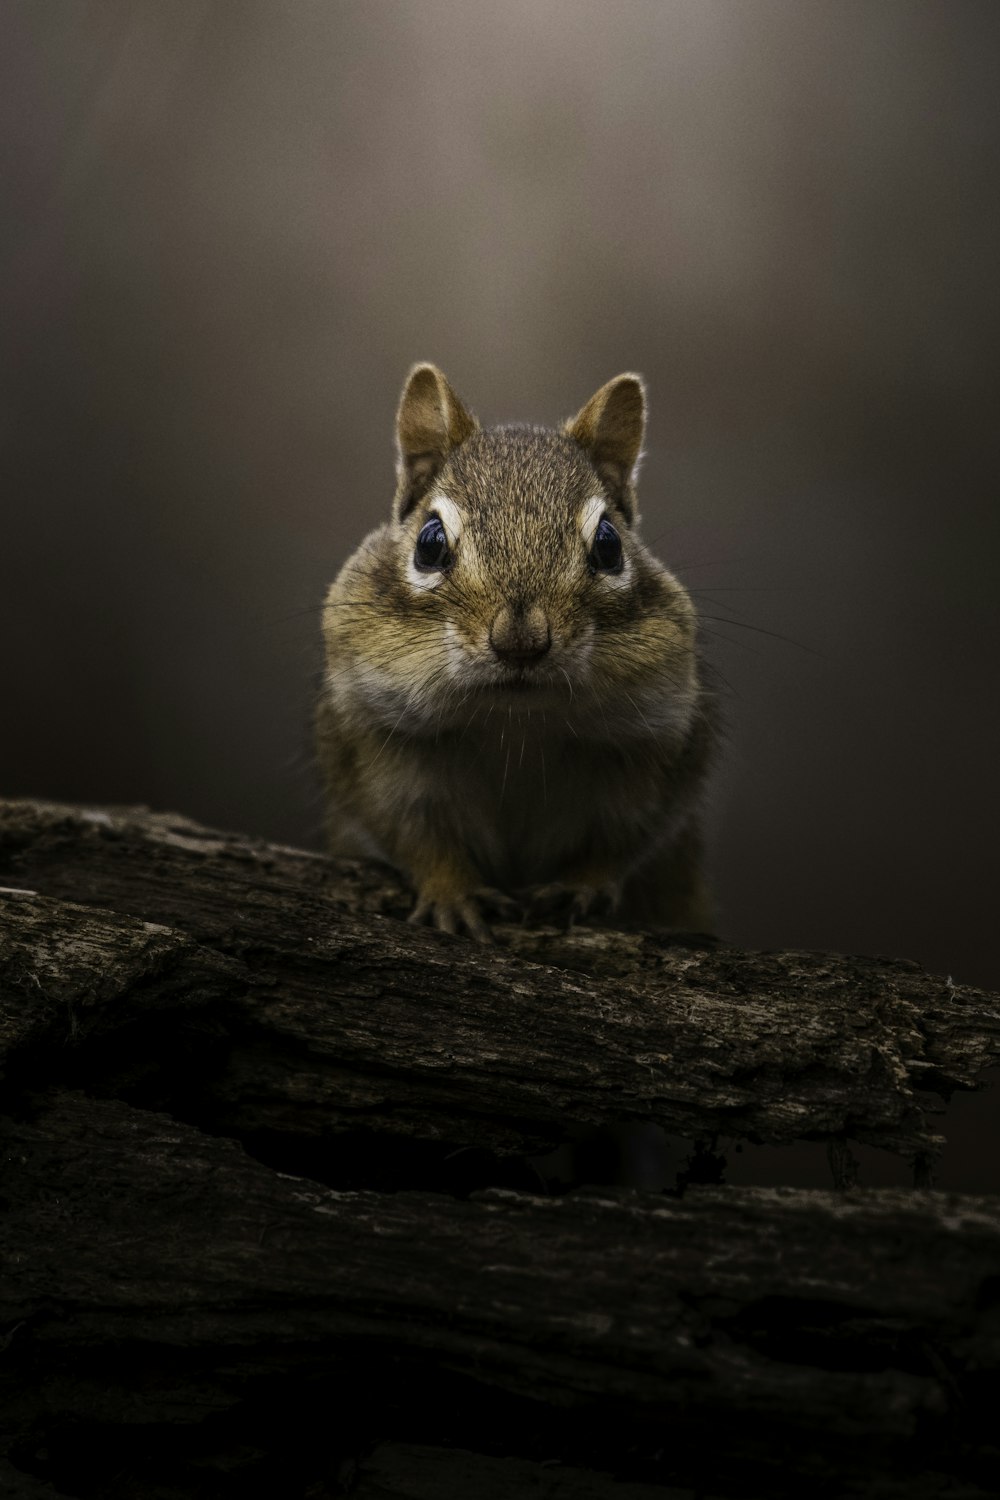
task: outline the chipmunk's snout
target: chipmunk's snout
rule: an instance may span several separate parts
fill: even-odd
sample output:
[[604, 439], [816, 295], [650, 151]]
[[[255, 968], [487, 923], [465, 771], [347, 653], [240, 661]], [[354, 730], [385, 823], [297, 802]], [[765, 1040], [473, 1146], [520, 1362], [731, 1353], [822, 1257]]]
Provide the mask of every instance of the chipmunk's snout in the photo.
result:
[[489, 643], [496, 658], [504, 665], [517, 668], [533, 666], [547, 654], [552, 644], [551, 630], [545, 613], [538, 605], [527, 608], [504, 606], [495, 617], [489, 631]]

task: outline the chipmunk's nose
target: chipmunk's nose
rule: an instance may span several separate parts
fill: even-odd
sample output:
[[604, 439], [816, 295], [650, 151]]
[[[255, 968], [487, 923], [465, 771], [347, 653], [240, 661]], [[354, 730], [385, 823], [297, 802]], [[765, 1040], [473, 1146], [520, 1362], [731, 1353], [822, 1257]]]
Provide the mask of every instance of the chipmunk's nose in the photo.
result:
[[489, 632], [489, 643], [496, 657], [505, 665], [515, 667], [533, 666], [547, 654], [551, 646], [551, 633], [547, 617], [539, 606], [534, 605], [526, 609], [506, 606], [495, 617]]

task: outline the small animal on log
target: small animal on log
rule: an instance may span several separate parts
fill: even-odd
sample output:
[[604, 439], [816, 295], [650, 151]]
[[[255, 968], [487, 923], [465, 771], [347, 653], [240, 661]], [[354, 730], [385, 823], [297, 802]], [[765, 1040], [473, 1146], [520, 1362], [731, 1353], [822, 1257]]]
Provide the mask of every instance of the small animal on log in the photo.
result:
[[572, 919], [618, 911], [626, 920], [709, 931], [713, 913], [703, 874], [700, 813], [714, 738], [712, 702], [697, 649], [697, 617], [688, 591], [641, 540], [635, 479], [647, 418], [641, 377], [625, 373], [605, 384], [559, 431], [521, 425], [483, 429], [434, 364], [418, 364], [406, 380], [397, 414], [398, 480], [390, 518], [367, 536], [333, 581], [323, 609], [326, 662], [317, 717], [318, 759], [325, 786], [329, 847], [338, 856], [381, 858], [406, 873], [416, 892], [411, 920], [487, 940], [490, 917], [519, 902]]

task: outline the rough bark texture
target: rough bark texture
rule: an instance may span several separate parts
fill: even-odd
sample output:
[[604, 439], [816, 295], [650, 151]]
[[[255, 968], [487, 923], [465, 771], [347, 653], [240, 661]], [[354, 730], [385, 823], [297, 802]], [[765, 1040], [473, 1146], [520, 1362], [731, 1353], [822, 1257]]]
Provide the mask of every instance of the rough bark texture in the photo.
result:
[[[114, 1069], [113, 1035], [128, 1029], [127, 1067], [148, 1061], [160, 1104], [216, 1128], [330, 1138], [348, 1131], [509, 1152], [544, 1149], [566, 1136], [568, 1125], [642, 1119], [689, 1138], [723, 1133], [771, 1143], [844, 1136], [912, 1156], [935, 1148], [940, 1102], [1000, 1056], [1000, 1010], [994, 998], [899, 961], [801, 953], [748, 953], [638, 932], [500, 927], [495, 950], [413, 928], [380, 913], [408, 909], [399, 881], [379, 870], [215, 833], [178, 818], [7, 804], [0, 815], [0, 884], [21, 888], [1, 895], [0, 974], [13, 1001], [3, 1040], [23, 1077], [31, 1070], [23, 1052], [38, 1044], [47, 1071], [52, 1038], [73, 1042], [66, 1064], [89, 1045]], [[81, 1064], [91, 1078], [99, 1064], [90, 1051]]]
[[[1000, 1395], [1000, 1200], [933, 1193], [702, 1189], [671, 1196], [593, 1189], [555, 1198], [495, 1189], [467, 1196], [477, 1181], [533, 1181], [520, 1154], [556, 1143], [571, 1125], [648, 1119], [689, 1137], [732, 1133], [772, 1142], [828, 1137], [847, 1181], [852, 1137], [920, 1158], [934, 1148], [941, 1097], [974, 1081], [1000, 1050], [1000, 1015], [995, 1000], [895, 961], [800, 954], [741, 954], [701, 939], [623, 931], [500, 928], [495, 950], [405, 926], [406, 893], [389, 873], [208, 831], [178, 817], [12, 803], [0, 805], [0, 1195], [0, 1493], [89, 1497], [442, 1497], [708, 1500], [751, 1493], [983, 1497], [996, 1493], [994, 1417]], [[383, 1191], [433, 1183], [450, 1192]]]

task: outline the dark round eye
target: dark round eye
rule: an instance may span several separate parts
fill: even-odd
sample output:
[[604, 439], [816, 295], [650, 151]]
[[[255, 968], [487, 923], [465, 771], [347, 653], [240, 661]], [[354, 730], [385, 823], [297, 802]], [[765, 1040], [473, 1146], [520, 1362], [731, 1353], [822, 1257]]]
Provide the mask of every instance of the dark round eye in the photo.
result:
[[610, 572], [620, 571], [622, 564], [622, 543], [618, 533], [607, 517], [603, 517], [599, 523], [594, 537], [589, 558], [590, 565], [593, 569]]
[[416, 544], [414, 561], [417, 568], [425, 571], [442, 570], [448, 566], [450, 557], [446, 534], [442, 523], [438, 517], [432, 516], [424, 525], [419, 533]]

